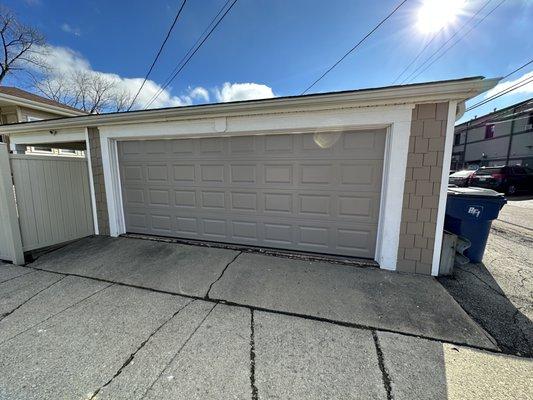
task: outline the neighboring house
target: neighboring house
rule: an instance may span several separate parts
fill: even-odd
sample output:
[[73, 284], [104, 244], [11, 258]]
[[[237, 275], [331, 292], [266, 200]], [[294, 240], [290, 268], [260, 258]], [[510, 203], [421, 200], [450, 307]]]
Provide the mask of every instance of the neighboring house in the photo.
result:
[[[14, 87], [0, 86], [0, 125], [25, 122], [29, 122], [73, 116], [87, 115], [88, 114], [80, 110]], [[80, 148], [55, 148], [47, 144], [43, 146], [26, 146], [22, 144], [15, 151], [19, 153], [46, 155], [75, 156], [84, 156], [84, 151]], [[7, 142], [7, 137], [0, 136], [0, 142]]]
[[451, 170], [456, 170], [469, 168], [474, 169], [483, 166], [519, 165], [533, 167], [533, 98], [514, 105], [471, 120], [455, 127], [454, 144], [451, 165]]
[[279, 98], [94, 115], [0, 126], [0, 132], [10, 136], [12, 150], [22, 143], [77, 143], [87, 148], [88, 178], [95, 233], [115, 236], [132, 233], [292, 250], [375, 260], [382, 269], [438, 275], [439, 269], [449, 169], [453, 146], [455, 121], [461, 117], [465, 101], [494, 87], [498, 80], [476, 77], [447, 81]]

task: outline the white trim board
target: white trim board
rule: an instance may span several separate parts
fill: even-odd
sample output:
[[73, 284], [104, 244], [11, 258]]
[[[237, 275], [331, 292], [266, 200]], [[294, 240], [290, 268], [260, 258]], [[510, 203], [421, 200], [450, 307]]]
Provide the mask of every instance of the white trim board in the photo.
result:
[[89, 178], [90, 192], [93, 218], [94, 230], [95, 235], [99, 235], [99, 230], [97, 214], [96, 197], [94, 186], [94, 178], [93, 173], [91, 156], [90, 143], [88, 130], [89, 129], [85, 128], [86, 155], [86, 157], [88, 166]]
[[439, 195], [439, 199], [436, 226], [431, 275], [438, 276], [439, 272], [442, 244], [447, 195], [449, 176], [453, 146], [454, 132], [454, 127], [456, 119], [457, 101], [450, 101], [448, 104], [448, 112], [446, 124], [445, 142], [441, 179], [441, 183]]
[[290, 113], [282, 115], [270, 115], [206, 118], [192, 120], [130, 125], [117, 125], [100, 127], [100, 137], [111, 237], [126, 233], [118, 162], [117, 141], [147, 139], [161, 139], [220, 136], [225, 137], [233, 136], [298, 133], [352, 129], [379, 128], [388, 127], [381, 204], [376, 253], [375, 258], [383, 269], [396, 270], [402, 210], [402, 204], [397, 199], [403, 199], [403, 194], [408, 154], [409, 141], [413, 104], [390, 107], [351, 108], [336, 110]]

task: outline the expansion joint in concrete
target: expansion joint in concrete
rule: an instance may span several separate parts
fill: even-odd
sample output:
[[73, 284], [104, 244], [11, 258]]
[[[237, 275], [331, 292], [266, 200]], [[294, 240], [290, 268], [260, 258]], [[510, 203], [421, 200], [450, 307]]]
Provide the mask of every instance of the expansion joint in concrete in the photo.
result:
[[393, 400], [391, 381], [390, 376], [385, 366], [383, 352], [380, 345], [378, 336], [376, 330], [372, 330], [372, 334], [376, 350], [378, 361], [379, 368], [382, 375], [382, 379], [385, 391], [387, 396], [387, 400]]
[[[145, 399], [147, 395], [164, 373], [178, 356], [181, 352], [204, 323], [217, 305], [216, 302], [211, 309], [210, 309], [191, 333], [177, 351], [162, 369], [156, 378], [155, 378], [142, 395], [141, 400]], [[189, 303], [190, 304], [193, 302]]]
[[149, 342], [151, 338], [159, 332], [163, 327], [175, 317], [184, 309], [196, 300], [191, 300], [181, 307], [162, 323], [154, 330], [150, 334], [129, 356], [122, 365], [111, 378], [105, 384], [101, 386], [94, 392], [90, 398], [90, 400], [96, 399], [98, 394], [105, 388], [111, 384], [115, 378], [117, 378], [123, 371], [134, 359], [137, 353]]
[[259, 399], [258, 395], [258, 391], [255, 380], [255, 360], [256, 356], [255, 351], [255, 331], [254, 314], [254, 310], [250, 308], [251, 317], [250, 324], [251, 328], [250, 339], [250, 379], [252, 394], [252, 400], [257, 400]]

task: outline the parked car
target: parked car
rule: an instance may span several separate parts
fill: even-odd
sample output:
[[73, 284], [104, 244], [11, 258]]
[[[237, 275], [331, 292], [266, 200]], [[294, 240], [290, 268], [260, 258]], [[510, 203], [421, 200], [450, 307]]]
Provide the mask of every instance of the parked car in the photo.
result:
[[469, 182], [470, 178], [473, 174], [476, 171], [472, 170], [461, 170], [463, 171], [459, 171], [455, 172], [449, 176], [449, 184], [455, 185], [459, 187], [465, 187], [469, 186]]
[[520, 166], [504, 166], [500, 167], [482, 167], [476, 171], [470, 178], [470, 186], [487, 188], [508, 194], [514, 194], [521, 191], [526, 191], [531, 192], [533, 189], [533, 170]]

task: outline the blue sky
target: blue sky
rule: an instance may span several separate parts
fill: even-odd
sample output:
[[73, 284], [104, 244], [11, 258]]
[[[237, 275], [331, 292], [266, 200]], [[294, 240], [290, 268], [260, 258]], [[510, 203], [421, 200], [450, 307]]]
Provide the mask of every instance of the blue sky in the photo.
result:
[[[398, 4], [398, 0], [363, 1], [343, 0], [239, 0], [223, 22], [170, 87], [159, 106], [185, 104], [233, 99], [237, 91], [258, 90], [258, 96], [272, 94], [279, 96], [299, 94]], [[63, 51], [57, 54], [57, 63], [65, 62], [128, 79], [127, 84], [134, 87], [145, 74], [182, 0], [123, 1], [95, 0], [80, 1], [54, 0], [10, 0], [2, 2], [17, 13], [20, 20], [41, 30], [45, 35], [49, 44]], [[533, 57], [533, 0], [507, 0], [441, 58], [413, 81], [418, 82], [482, 75], [489, 77], [503, 76]], [[421, 0], [410, 0], [353, 54], [313, 88], [312, 92], [332, 91], [391, 85], [396, 77], [433, 35], [420, 31], [416, 24]], [[225, 0], [189, 0], [155, 69], [150, 77], [155, 88], [165, 80], [178, 61], [203, 31]], [[459, 27], [469, 19], [486, 1], [471, 0], [466, 2], [464, 12], [438, 36], [417, 62], [422, 62]], [[505, 96], [464, 116], [462, 120], [533, 96], [533, 83], [519, 93]], [[502, 0], [492, 0], [474, 21], [480, 19]], [[533, 70], [532, 64], [507, 80], [517, 79]], [[240, 83], [255, 83], [255, 87], [232, 86]], [[193, 88], [202, 88], [205, 92], [192, 92]]]

